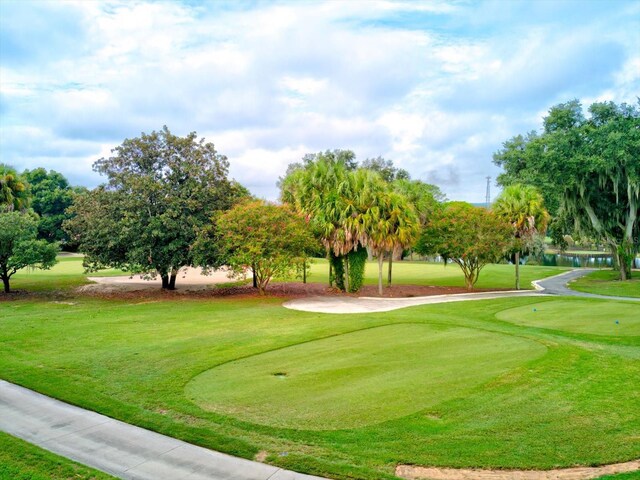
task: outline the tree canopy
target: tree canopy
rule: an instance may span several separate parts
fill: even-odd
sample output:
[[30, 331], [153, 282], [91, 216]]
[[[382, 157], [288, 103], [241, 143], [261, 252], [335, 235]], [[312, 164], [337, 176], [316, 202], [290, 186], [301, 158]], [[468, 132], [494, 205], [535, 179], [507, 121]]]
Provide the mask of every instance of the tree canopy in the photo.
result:
[[585, 116], [581, 104], [576, 100], [552, 107], [544, 120], [542, 134], [531, 133], [525, 137], [516, 137], [504, 143], [503, 148], [494, 155], [494, 162], [505, 169], [505, 174], [498, 179], [504, 185], [516, 182], [528, 183], [540, 189], [552, 213], [571, 220], [577, 232], [600, 240], [609, 246], [622, 279], [630, 278], [632, 261], [639, 247], [640, 173], [640, 107], [603, 101], [592, 104], [588, 110], [589, 116]]
[[464, 202], [450, 202], [435, 211], [425, 226], [415, 248], [418, 253], [425, 255], [438, 254], [443, 257], [445, 263], [450, 260], [456, 263], [463, 272], [467, 289], [472, 289], [479, 277], [481, 270], [488, 264], [500, 259], [509, 245], [512, 234], [511, 226], [488, 210], [484, 208], [476, 207]]
[[33, 170], [25, 170], [22, 175], [29, 184], [32, 197], [31, 208], [39, 215], [38, 232], [39, 239], [62, 242], [64, 246], [69, 244], [68, 234], [62, 228], [63, 222], [71, 217], [67, 210], [73, 203], [74, 195], [86, 192], [86, 188], [80, 187], [72, 188], [67, 180], [61, 173], [51, 170], [47, 172], [44, 168], [37, 168]]
[[[174, 136], [166, 126], [161, 130], [126, 140], [112, 151], [114, 156], [96, 161], [93, 169], [107, 177], [107, 183], [87, 194], [78, 198], [71, 211], [76, 216], [66, 224], [66, 228], [80, 244], [80, 250], [86, 254], [85, 265], [90, 270], [108, 267], [120, 268], [132, 272], [161, 276], [163, 288], [174, 289], [179, 268], [197, 265], [192, 249], [201, 229], [209, 225], [214, 214], [228, 209], [239, 199], [249, 195], [245, 188], [228, 179], [228, 159], [216, 151], [214, 145], [199, 139], [194, 131], [185, 137]], [[198, 256], [200, 266], [217, 266], [220, 261], [214, 249], [209, 257]]]
[[5, 211], [23, 211], [30, 205], [30, 195], [28, 182], [16, 172], [16, 170], [8, 165], [0, 163], [0, 212]]
[[244, 276], [248, 270], [253, 270], [260, 294], [264, 294], [269, 282], [275, 277], [291, 277], [306, 267], [306, 257], [315, 247], [315, 241], [305, 219], [287, 206], [269, 204], [262, 201], [248, 201], [237, 205], [217, 218], [217, 233], [227, 264], [236, 275]]
[[56, 263], [56, 255], [59, 249], [57, 243], [49, 243], [43, 240], [37, 240], [37, 216], [32, 213], [13, 212], [0, 212], [0, 276], [2, 280], [5, 294], [10, 292], [10, 279], [19, 270], [26, 267], [48, 269]]
[[520, 290], [520, 279], [519, 275], [520, 253], [531, 244], [536, 234], [544, 234], [549, 220], [549, 215], [544, 206], [544, 199], [536, 188], [530, 185], [514, 184], [505, 188], [493, 204], [492, 209], [496, 215], [512, 226], [513, 232], [513, 248], [515, 255], [515, 267], [516, 275], [515, 288]]

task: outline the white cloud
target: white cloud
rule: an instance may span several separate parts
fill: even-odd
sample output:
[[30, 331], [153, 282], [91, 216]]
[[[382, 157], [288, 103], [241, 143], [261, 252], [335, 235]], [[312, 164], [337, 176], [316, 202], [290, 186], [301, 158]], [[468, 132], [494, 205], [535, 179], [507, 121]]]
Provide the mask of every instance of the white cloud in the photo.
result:
[[[21, 30], [7, 26], [12, 20], [37, 24], [32, 43], [45, 46], [48, 39], [69, 46], [68, 38], [57, 38], [56, 22], [47, 27], [47, 18], [68, 19], [77, 27], [73, 44], [63, 52], [55, 48], [44, 62], [40, 54], [0, 64], [0, 152], [19, 168], [31, 168], [38, 162], [92, 185], [97, 180], [89, 165], [124, 139], [167, 125], [178, 135], [195, 130], [231, 159], [231, 173], [261, 196], [276, 198], [275, 182], [288, 163], [298, 160], [304, 153], [336, 148], [352, 148], [360, 159], [382, 155], [409, 169], [413, 175], [441, 182], [451, 198], [483, 199], [485, 175], [498, 173], [490, 157], [508, 137], [539, 127], [541, 115], [554, 103], [576, 97], [633, 101], [639, 86], [640, 60], [634, 52], [638, 37], [630, 3], [622, 12], [603, 13], [590, 21], [560, 23], [551, 6], [537, 7], [532, 15], [523, 14], [520, 4], [507, 9], [486, 3], [477, 6], [442, 1], [425, 3], [380, 1], [266, 3], [249, 8], [239, 4], [121, 1], [113, 2], [81, 2], [47, 5], [43, 12], [7, 12], [6, 34], [15, 36]], [[36, 37], [39, 30], [48, 32], [46, 38]]]

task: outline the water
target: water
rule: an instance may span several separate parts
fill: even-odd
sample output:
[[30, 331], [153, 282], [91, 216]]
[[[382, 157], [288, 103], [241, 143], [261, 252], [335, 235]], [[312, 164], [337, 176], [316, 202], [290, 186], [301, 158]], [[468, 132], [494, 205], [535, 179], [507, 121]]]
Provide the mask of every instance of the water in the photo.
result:
[[[542, 259], [542, 265], [547, 266], [579, 267], [602, 268], [612, 268], [612, 258], [610, 254], [604, 253], [579, 254], [565, 253], [551, 254], [545, 253]], [[636, 257], [634, 264], [634, 268], [640, 268], [640, 259]]]

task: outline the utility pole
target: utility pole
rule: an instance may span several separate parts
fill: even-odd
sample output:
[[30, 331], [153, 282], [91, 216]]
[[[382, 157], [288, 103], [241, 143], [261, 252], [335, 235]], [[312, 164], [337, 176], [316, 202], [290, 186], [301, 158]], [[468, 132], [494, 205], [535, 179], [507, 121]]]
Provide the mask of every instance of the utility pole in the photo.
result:
[[489, 209], [490, 207], [491, 200], [490, 193], [490, 183], [491, 177], [489, 176], [486, 177], [487, 182], [486, 187], [486, 199], [485, 197], [486, 204], [486, 208]]

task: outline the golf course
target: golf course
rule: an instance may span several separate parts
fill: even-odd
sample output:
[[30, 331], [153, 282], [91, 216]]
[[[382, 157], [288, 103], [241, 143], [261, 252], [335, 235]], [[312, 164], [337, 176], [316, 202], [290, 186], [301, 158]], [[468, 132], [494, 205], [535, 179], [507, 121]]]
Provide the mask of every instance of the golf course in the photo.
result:
[[[381, 313], [336, 315], [284, 309], [282, 296], [215, 295], [215, 285], [209, 295], [130, 295], [119, 298], [77, 293], [76, 288], [87, 283], [79, 257], [65, 257], [49, 271], [25, 271], [15, 275], [14, 289], [25, 292], [0, 300], [0, 375], [3, 379], [102, 414], [208, 448], [310, 474], [339, 479], [393, 479], [398, 465], [506, 470], [539, 470], [620, 463], [640, 458], [640, 308], [637, 303], [585, 298], [540, 296], [424, 305]], [[417, 262], [394, 263], [394, 284], [464, 286], [464, 278], [457, 267]], [[24, 466], [16, 456], [2, 457], [1, 478], [46, 478], [55, 456], [31, 451], [41, 459]], [[513, 266], [491, 264], [482, 271], [478, 288], [509, 289], [513, 281]], [[521, 272], [523, 286], [530, 287], [530, 281], [564, 272], [561, 268], [524, 266]], [[318, 259], [312, 267], [309, 282], [326, 282], [327, 264]], [[23, 450], [21, 441], [3, 435], [4, 449]], [[365, 283], [376, 283], [376, 265], [367, 265]], [[59, 478], [104, 478], [84, 471]], [[606, 478], [637, 478], [636, 472]], [[72, 464], [63, 471], [82, 469]], [[101, 275], [123, 274], [112, 270]]]

